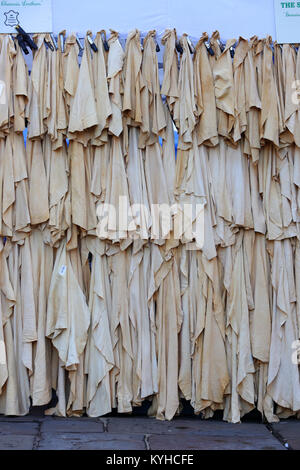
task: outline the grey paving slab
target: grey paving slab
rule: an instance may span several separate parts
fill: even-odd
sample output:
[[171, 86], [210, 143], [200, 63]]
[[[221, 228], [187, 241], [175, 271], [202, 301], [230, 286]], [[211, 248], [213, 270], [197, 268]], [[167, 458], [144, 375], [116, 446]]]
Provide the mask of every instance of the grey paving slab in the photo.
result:
[[[101, 421], [91, 420], [79, 418], [49, 418], [51, 419], [44, 420], [41, 425], [41, 432], [45, 433], [49, 432], [64, 433], [84, 433], [82, 434], [91, 433], [98, 433], [104, 431], [103, 423]], [[1, 430], [1, 423], [0, 428]]]
[[13, 421], [9, 422], [0, 422], [0, 436], [3, 435], [9, 434], [20, 435], [33, 435], [37, 434], [39, 428], [39, 424], [34, 422], [22, 422]]
[[37, 422], [41, 421], [46, 418], [40, 417], [30, 416], [30, 415], [14, 417], [16, 416], [7, 416], [1, 415], [0, 418], [0, 423], [3, 422]]
[[97, 433], [77, 434], [71, 433], [42, 433], [38, 448], [38, 450], [145, 450], [144, 435]]
[[282, 439], [290, 445], [288, 446], [294, 450], [300, 450], [300, 420], [289, 420], [285, 421], [281, 421], [275, 424], [272, 424], [272, 429], [276, 432], [274, 433], [279, 433]]
[[116, 417], [112, 418], [107, 418], [107, 431], [110, 433], [120, 433], [124, 432], [137, 433], [149, 434], [153, 433], [160, 434], [168, 433], [170, 428], [170, 423], [166, 421], [161, 421], [154, 419], [150, 418], [138, 417], [131, 418], [131, 417]]
[[218, 435], [227, 434], [233, 436], [245, 435], [268, 436], [270, 433], [263, 424], [257, 423], [248, 423], [234, 424], [212, 420], [203, 420], [195, 418], [188, 419], [178, 418], [170, 422], [166, 421], [161, 421], [154, 419], [139, 417], [132, 418], [128, 417], [121, 418], [115, 417], [113, 418], [108, 418], [108, 424], [107, 428], [108, 432], [128, 432], [129, 429], [131, 433], [158, 434], [185, 434], [194, 433], [206, 435]]
[[150, 450], [284, 450], [283, 446], [271, 435], [268, 437], [247, 436], [233, 437], [229, 432], [226, 436], [225, 432], [223, 436], [205, 436], [197, 434], [184, 435], [180, 434], [174, 434], [169, 436], [161, 435], [154, 435], [149, 437]]
[[30, 450], [33, 448], [35, 437], [34, 435], [27, 435], [5, 434], [0, 434], [0, 450]]
[[300, 449], [300, 421], [294, 420], [283, 421], [272, 426], [274, 433], [270, 432], [264, 424], [251, 422], [247, 423], [235, 424], [212, 420], [201, 420], [196, 417], [186, 418], [177, 418], [170, 422], [143, 417], [112, 417], [99, 419], [86, 417], [74, 418], [45, 417], [40, 419], [32, 416], [24, 417], [0, 417], [0, 449], [30, 449], [35, 448], [52, 450], [56, 449], [93, 450], [101, 449], [114, 450], [142, 450], [146, 449], [145, 439], [152, 450], [189, 450], [244, 449], [285, 450], [281, 440], [287, 441], [292, 449]]

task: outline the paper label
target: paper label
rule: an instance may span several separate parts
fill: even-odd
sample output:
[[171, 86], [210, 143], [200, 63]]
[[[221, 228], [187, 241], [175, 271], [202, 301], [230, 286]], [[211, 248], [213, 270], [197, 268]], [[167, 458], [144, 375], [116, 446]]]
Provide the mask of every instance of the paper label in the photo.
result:
[[0, 0], [0, 33], [16, 33], [15, 26], [19, 25], [28, 33], [40, 33], [51, 32], [53, 31], [52, 22], [52, 0]]
[[64, 276], [66, 272], [67, 268], [66, 264], [65, 266], [64, 264], [60, 269], [59, 271], [59, 275], [62, 276]]

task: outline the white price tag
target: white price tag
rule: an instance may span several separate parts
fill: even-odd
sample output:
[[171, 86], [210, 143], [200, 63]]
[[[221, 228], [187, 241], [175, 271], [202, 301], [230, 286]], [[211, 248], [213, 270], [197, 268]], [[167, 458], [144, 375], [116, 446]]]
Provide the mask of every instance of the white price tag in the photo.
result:
[[62, 265], [62, 266], [59, 271], [59, 275], [62, 276], [64, 276], [66, 272], [67, 268], [67, 267], [66, 265]]

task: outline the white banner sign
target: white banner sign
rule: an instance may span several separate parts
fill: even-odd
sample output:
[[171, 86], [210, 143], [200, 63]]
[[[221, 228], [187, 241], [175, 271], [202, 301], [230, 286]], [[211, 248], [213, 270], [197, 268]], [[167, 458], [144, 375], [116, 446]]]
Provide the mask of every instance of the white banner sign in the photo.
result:
[[278, 0], [274, 0], [275, 15], [276, 27], [276, 38], [278, 43], [300, 43], [300, 1], [285, 2]]
[[15, 26], [20, 25], [27, 33], [33, 33], [52, 32], [52, 0], [0, 0], [0, 33], [16, 33]]

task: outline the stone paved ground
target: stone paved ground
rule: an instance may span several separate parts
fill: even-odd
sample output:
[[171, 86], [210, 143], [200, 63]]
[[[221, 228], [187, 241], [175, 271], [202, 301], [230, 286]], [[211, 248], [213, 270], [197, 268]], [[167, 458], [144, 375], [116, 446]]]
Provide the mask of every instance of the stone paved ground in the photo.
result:
[[288, 447], [294, 449], [300, 449], [300, 421], [288, 420], [275, 425], [268, 425], [252, 422], [247, 422], [240, 424], [231, 424], [214, 420], [202, 420], [197, 417], [179, 417], [170, 422], [164, 422], [140, 416], [129, 417], [89, 418], [63, 418], [27, 416], [15, 418], [0, 417], [0, 450], [96, 450], [215, 450], [219, 449], [262, 450], [283, 450]]

